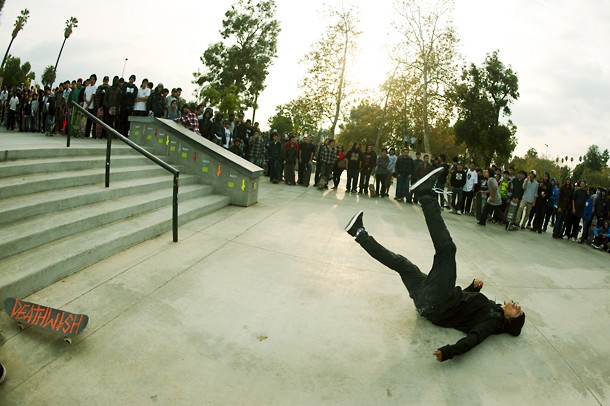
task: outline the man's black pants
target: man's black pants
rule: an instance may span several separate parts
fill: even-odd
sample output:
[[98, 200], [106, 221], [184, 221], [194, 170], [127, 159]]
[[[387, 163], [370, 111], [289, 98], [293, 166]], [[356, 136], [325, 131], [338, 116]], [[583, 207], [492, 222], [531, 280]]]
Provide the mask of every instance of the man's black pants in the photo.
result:
[[387, 250], [365, 231], [361, 232], [355, 240], [374, 258], [399, 274], [410, 295], [419, 313], [427, 317], [432, 313], [433, 308], [447, 301], [451, 296], [454, 290], [456, 281], [456, 263], [455, 258], [456, 248], [441, 216], [441, 212], [437, 202], [432, 196], [422, 196], [420, 199], [426, 222], [435, 250], [433, 265], [427, 276], [420, 269], [406, 258]]

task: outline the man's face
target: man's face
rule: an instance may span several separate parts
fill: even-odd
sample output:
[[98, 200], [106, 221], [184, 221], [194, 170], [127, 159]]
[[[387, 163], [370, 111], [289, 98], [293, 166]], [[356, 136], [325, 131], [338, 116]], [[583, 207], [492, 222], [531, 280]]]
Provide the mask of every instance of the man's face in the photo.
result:
[[586, 183], [583, 181], [581, 181], [579, 187], [580, 185], [580, 189], [585, 190], [586, 186]]
[[305, 140], [306, 143], [311, 144], [312, 140], [312, 138], [310, 137], [306, 137]]
[[476, 165], [474, 164], [470, 164], [470, 169], [471, 171], [475, 171]]
[[230, 115], [228, 119], [229, 122], [233, 122], [235, 117], [233, 116], [235, 115]]
[[416, 160], [421, 160], [421, 154], [416, 154]]
[[273, 136], [273, 142], [277, 142], [279, 137], [277, 136], [279, 135], [275, 134]]
[[513, 176], [514, 174], [514, 169], [510, 168], [508, 169], [509, 173], [509, 176]]
[[389, 151], [389, 155], [393, 155], [391, 156], [395, 155], [395, 150], [392, 149]]
[[386, 150], [382, 150], [382, 156], [385, 157], [388, 155], [387, 151]]
[[504, 180], [507, 180], [508, 182], [509, 178], [509, 174], [508, 173], [504, 173]]
[[372, 152], [372, 148], [373, 150], [372, 146], [368, 145], [366, 150], [368, 153]]
[[148, 81], [144, 80], [146, 81], [143, 81], [141, 87], [142, 89], [146, 89], [148, 85]]
[[424, 163], [427, 164], [429, 163], [429, 156], [425, 156], [424, 159]]
[[459, 164], [457, 166], [458, 171], [463, 171], [463, 165]]
[[197, 114], [199, 115], [203, 114], [204, 108], [204, 106], [199, 106], [198, 111], [197, 109]]
[[402, 154], [402, 157], [407, 158], [408, 156], [408, 151], [404, 150], [403, 150], [401, 154]]
[[248, 129], [251, 125], [251, 122], [249, 121], [246, 122], [246, 126]]
[[506, 318], [515, 318], [523, 314], [523, 311], [521, 310], [521, 306], [518, 305], [511, 301], [502, 306]]
[[328, 146], [331, 148], [333, 148], [335, 144], [335, 142], [336, 141], [332, 140], [330, 141]]
[[260, 132], [255, 132], [254, 134], [254, 138], [258, 138], [260, 134], [258, 133]]
[[530, 181], [533, 181], [535, 179], [535, 175], [532, 173], [530, 173], [529, 176]]

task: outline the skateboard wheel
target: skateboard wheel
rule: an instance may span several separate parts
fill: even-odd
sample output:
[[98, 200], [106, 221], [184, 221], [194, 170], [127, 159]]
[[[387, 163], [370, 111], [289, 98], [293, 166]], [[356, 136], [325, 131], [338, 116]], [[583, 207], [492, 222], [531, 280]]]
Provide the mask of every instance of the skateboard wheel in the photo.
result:
[[24, 326], [20, 321], [18, 324], [18, 326], [20, 330], [24, 330], [25, 327]]
[[70, 337], [65, 337], [64, 340], [67, 344], [71, 344], [72, 342], [72, 338]]

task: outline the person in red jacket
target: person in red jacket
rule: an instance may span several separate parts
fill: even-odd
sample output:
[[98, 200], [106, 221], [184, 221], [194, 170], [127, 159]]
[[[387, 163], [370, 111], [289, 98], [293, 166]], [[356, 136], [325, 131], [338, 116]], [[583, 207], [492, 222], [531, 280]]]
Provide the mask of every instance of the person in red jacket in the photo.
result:
[[362, 220], [363, 212], [358, 212], [350, 221], [345, 229], [374, 258], [399, 274], [420, 315], [439, 326], [454, 328], [468, 334], [455, 344], [442, 346], [432, 353], [438, 361], [445, 361], [470, 350], [490, 335], [505, 333], [518, 337], [525, 322], [525, 315], [518, 304], [511, 302], [501, 305], [490, 300], [480, 292], [484, 282], [475, 278], [468, 288], [462, 289], [456, 285], [457, 270], [455, 257], [456, 247], [442, 218], [439, 205], [432, 193], [439, 175], [443, 170], [442, 166], [431, 172], [411, 187], [420, 203], [435, 250], [433, 265], [431, 271], [426, 275], [415, 265], [406, 258], [387, 250], [365, 231]]
[[337, 154], [336, 159], [333, 170], [333, 179], [334, 185], [332, 189], [336, 191], [340, 182], [340, 178], [343, 172], [346, 168], [347, 162], [345, 159], [346, 155], [343, 146], [337, 146]]

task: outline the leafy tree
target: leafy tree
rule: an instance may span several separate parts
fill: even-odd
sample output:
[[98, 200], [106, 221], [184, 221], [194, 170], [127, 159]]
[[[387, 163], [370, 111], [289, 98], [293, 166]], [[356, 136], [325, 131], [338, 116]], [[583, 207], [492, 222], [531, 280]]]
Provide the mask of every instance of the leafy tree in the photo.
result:
[[268, 123], [272, 131], [277, 131], [280, 135], [285, 134], [292, 133], [294, 125], [290, 116], [290, 112], [283, 106], [277, 106], [275, 115], [269, 118]]
[[241, 111], [242, 101], [238, 94], [236, 85], [232, 85], [226, 88], [218, 89], [217, 85], [210, 85], [203, 90], [201, 94], [205, 103], [211, 106], [217, 106], [217, 110], [224, 113], [229, 114]]
[[44, 69], [41, 80], [44, 86], [51, 86], [54, 82], [56, 78], [56, 73], [54, 68], [51, 64]]
[[18, 33], [22, 30], [24, 25], [26, 24], [29, 17], [29, 11], [26, 7], [26, 9], [22, 10], [20, 14], [17, 18], [15, 22], [15, 27], [12, 33], [12, 37], [6, 52], [0, 68], [3, 68], [7, 60], [11, 46]]
[[591, 145], [588, 150], [584, 158], [584, 161], [587, 167], [593, 171], [601, 172], [605, 168], [610, 157], [610, 152], [606, 148], [603, 153], [602, 153], [597, 145]]
[[60, 57], [64, 47], [66, 41], [70, 36], [73, 30], [73, 28], [77, 28], [78, 20], [74, 17], [70, 17], [70, 19], [66, 21], [66, 27], [64, 31], [64, 38], [54, 69], [55, 73], [56, 72]]
[[355, 57], [356, 47], [356, 40], [360, 33], [357, 28], [359, 21], [357, 8], [351, 7], [346, 10], [343, 8], [339, 10], [330, 9], [325, 12], [325, 19], [330, 22], [321, 38], [312, 45], [312, 50], [304, 56], [302, 61], [310, 66], [300, 87], [302, 94], [301, 98], [306, 100], [307, 104], [311, 106], [311, 114], [319, 121], [323, 120], [330, 122], [330, 137], [334, 138], [339, 119], [346, 114], [346, 100], [349, 96], [349, 90], [350, 86], [347, 79], [348, 63]]
[[3, 85], [8, 87], [20, 85], [22, 83], [26, 84], [30, 80], [35, 79], [35, 73], [30, 71], [31, 67], [30, 63], [26, 62], [21, 65], [20, 58], [9, 56], [4, 68], [0, 70], [0, 77], [3, 77]]
[[[452, 88], [457, 75], [457, 68], [456, 64], [459, 57], [457, 46], [459, 42], [453, 22], [453, 0], [424, 1], [416, 0], [399, 0], [394, 3], [396, 12], [400, 19], [393, 24], [404, 39], [394, 54], [399, 55], [398, 59], [407, 67], [408, 75], [415, 79], [416, 88], [412, 94], [419, 105], [418, 112], [421, 123], [424, 140], [425, 151], [429, 153], [431, 149], [430, 138], [430, 126], [431, 108], [433, 104], [439, 104], [443, 110], [451, 111], [453, 107], [453, 100], [445, 96], [446, 90]], [[411, 81], [411, 77], [406, 80]]]
[[253, 107], [256, 111], [258, 95], [265, 89], [264, 83], [268, 73], [268, 68], [277, 56], [277, 38], [280, 31], [279, 22], [275, 19], [276, 5], [274, 0], [262, 1], [256, 3], [252, 0], [238, 0], [225, 14], [225, 18], [222, 23], [223, 27], [220, 33], [224, 42], [218, 42], [209, 46], [200, 59], [206, 68], [204, 73], [199, 72], [194, 73], [194, 83], [201, 87], [194, 94], [200, 100], [210, 100], [207, 90], [213, 88], [212, 93], [216, 93], [226, 97], [230, 95], [246, 107]]
[[518, 87], [518, 78], [509, 65], [507, 69], [498, 58], [498, 51], [494, 51], [491, 55], [487, 55], [483, 65], [480, 69], [472, 63], [469, 69], [464, 68], [462, 76], [462, 82], [456, 86], [454, 96], [458, 102], [459, 118], [455, 125], [455, 129], [458, 142], [465, 142], [468, 148], [474, 156], [480, 156], [488, 167], [495, 156], [506, 159], [512, 154], [517, 143], [515, 136], [516, 128], [510, 120], [507, 125], [499, 123], [500, 115], [511, 116], [510, 104], [519, 98]]
[[538, 153], [535, 148], [531, 148], [527, 151], [526, 156], [526, 157], [531, 158], [538, 158]]
[[[380, 106], [365, 99], [360, 102], [356, 107], [352, 108], [346, 121], [346, 123], [340, 126], [341, 132], [336, 136], [339, 144], [351, 147], [354, 142], [360, 142], [363, 146], [371, 144], [375, 144], [378, 135], [378, 131], [381, 125], [381, 119], [383, 110]], [[381, 137], [380, 144], [384, 146], [388, 145], [390, 138], [388, 132], [383, 132]]]

